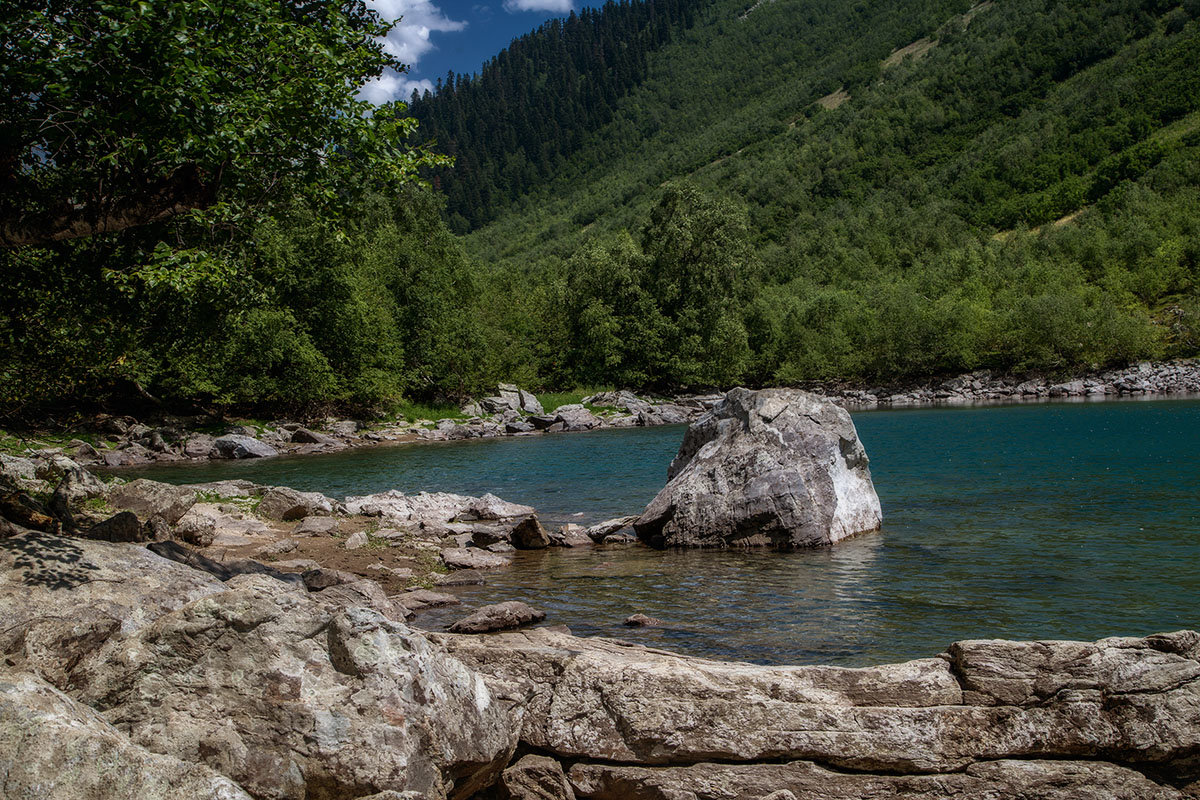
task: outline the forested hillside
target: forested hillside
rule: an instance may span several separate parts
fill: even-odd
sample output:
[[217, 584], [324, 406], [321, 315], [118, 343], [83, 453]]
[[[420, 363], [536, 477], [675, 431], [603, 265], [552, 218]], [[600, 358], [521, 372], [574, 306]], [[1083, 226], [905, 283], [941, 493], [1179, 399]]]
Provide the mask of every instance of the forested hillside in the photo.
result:
[[709, 0], [609, 0], [601, 7], [547, 22], [534, 31], [515, 40], [474, 75], [451, 73], [437, 82], [437, 93], [413, 94], [410, 110], [420, 124], [417, 141], [437, 143], [440, 151], [456, 158], [455, 168], [434, 175], [434, 183], [446, 197], [451, 228], [460, 233], [491, 220], [499, 209], [529, 189], [556, 177], [568, 156], [578, 150], [589, 134], [610, 121], [619, 101], [646, 78], [650, 54], [694, 23], [695, 15]]
[[[512, 202], [499, 220], [468, 237], [468, 248], [493, 269], [494, 292], [509, 293], [528, 285], [540, 290], [492, 313], [491, 325], [514, 332], [508, 370], [555, 383], [579, 381], [689, 385], [829, 379], [892, 380], [973, 368], [1071, 370], [1146, 356], [1195, 353], [1200, 212], [1200, 3], [1159, 0], [944, 2], [775, 1], [747, 9], [734, 1], [707, 6], [696, 26], [652, 58], [648, 77], [548, 182]], [[665, 207], [697, 237], [694, 249], [664, 266], [660, 245]], [[718, 254], [703, 221], [715, 205], [734, 249]], [[708, 281], [736, 261], [738, 282]], [[706, 285], [681, 302], [681, 285]], [[664, 269], [689, 277], [663, 281]], [[530, 319], [550, 320], [537, 332]]]
[[[665, 391], [825, 380], [889, 383], [969, 370], [1076, 372], [1140, 358], [1198, 354], [1200, 339], [1200, 0], [993, 0], [648, 0], [590, 10], [522, 37], [475, 76], [455, 76], [413, 107], [368, 108], [355, 88], [390, 65], [376, 37], [385, 29], [367, 8], [241, 0], [227, 3], [98, 4], [70, 17], [23, 5], [0, 18], [9, 57], [0, 62], [0, 181], [0, 419], [139, 401], [183, 410], [384, 410], [401, 398], [456, 401], [504, 379], [537, 390], [606, 385]], [[420, 143], [457, 158], [451, 168]]]

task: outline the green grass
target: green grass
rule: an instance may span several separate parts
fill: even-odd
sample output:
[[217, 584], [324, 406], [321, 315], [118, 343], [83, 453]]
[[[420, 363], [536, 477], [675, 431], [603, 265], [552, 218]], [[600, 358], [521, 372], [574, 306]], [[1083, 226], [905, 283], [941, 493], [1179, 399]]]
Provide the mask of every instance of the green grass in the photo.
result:
[[[580, 387], [570, 391], [562, 392], [547, 393], [538, 395], [538, 399], [547, 414], [565, 405], [580, 404], [584, 397], [605, 391], [613, 391], [613, 387]], [[587, 405], [590, 410], [601, 410], [608, 407]]]
[[393, 406], [391, 410], [391, 416], [409, 421], [426, 420], [438, 420], [446, 418], [455, 419], [467, 419], [458, 406], [447, 404], [428, 404], [409, 401], [401, 401]]

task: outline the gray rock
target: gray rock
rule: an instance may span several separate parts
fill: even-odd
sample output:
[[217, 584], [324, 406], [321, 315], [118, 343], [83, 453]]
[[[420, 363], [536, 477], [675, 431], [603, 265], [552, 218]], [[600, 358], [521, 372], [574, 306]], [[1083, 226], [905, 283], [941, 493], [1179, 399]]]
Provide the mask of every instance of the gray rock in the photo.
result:
[[575, 795], [559, 761], [544, 756], [532, 754], [523, 757], [513, 765], [504, 770], [501, 777], [501, 783], [512, 800], [575, 800]]
[[326, 429], [338, 436], [349, 438], [354, 437], [360, 427], [358, 422], [351, 420], [342, 420], [326, 425]]
[[130, 634], [168, 612], [205, 595], [223, 591], [223, 584], [212, 576], [161, 558], [142, 547], [27, 532], [0, 541], [0, 664], [6, 661], [18, 669], [31, 670], [62, 689], [80, 658], [98, 649], [109, 636]]
[[183, 455], [189, 458], [207, 458], [213, 449], [215, 441], [215, 437], [207, 434], [193, 434], [186, 439], [183, 446]]
[[360, 576], [352, 573], [325, 567], [320, 567], [307, 570], [302, 575], [303, 583], [310, 592], [318, 592], [328, 588], [361, 580]]
[[527, 421], [539, 430], [545, 430], [556, 424], [557, 420], [556, 416], [552, 415], [535, 415], [527, 418]]
[[210, 456], [214, 458], [239, 459], [274, 457], [278, 455], [278, 451], [269, 445], [249, 436], [234, 434], [230, 434], [214, 439]]
[[511, 559], [476, 548], [447, 548], [440, 551], [440, 557], [447, 568], [454, 570], [469, 570], [492, 569], [504, 567], [511, 565]]
[[286, 487], [271, 487], [263, 493], [257, 512], [265, 518], [286, 521], [297, 520], [306, 517], [331, 514], [333, 510], [333, 501], [318, 492], [302, 492]]
[[532, 507], [507, 502], [491, 494], [487, 494], [482, 497], [474, 497], [438, 492], [433, 493], [423, 492], [414, 495], [393, 490], [366, 496], [347, 497], [345, 503], [347, 513], [381, 517], [391, 525], [399, 526], [406, 522], [423, 523], [447, 523], [462, 519], [485, 520], [516, 520], [535, 513]]
[[158, 518], [170, 525], [177, 523], [197, 501], [197, 491], [185, 487], [144, 479], [138, 479], [129, 483], [112, 488], [108, 494], [109, 503], [116, 508], [132, 511], [139, 517], [145, 519]]
[[435, 607], [442, 607], [461, 604], [461, 601], [456, 596], [424, 589], [420, 589], [400, 594], [392, 597], [393, 600], [414, 611]]
[[307, 428], [300, 427], [291, 432], [290, 440], [292, 443], [305, 444], [338, 445], [342, 444], [338, 440], [328, 435], [313, 431]]
[[37, 493], [43, 493], [50, 490], [50, 484], [37, 477], [37, 465], [33, 460], [0, 453], [0, 487], [6, 487], [16, 490]]
[[159, 541], [147, 545], [147, 549], [162, 557], [188, 566], [216, 577], [222, 581], [229, 581], [244, 575], [259, 575], [268, 577], [296, 588], [305, 587], [304, 577], [294, 573], [286, 572], [250, 559], [238, 559], [227, 561], [217, 561], [172, 541]]
[[601, 420], [581, 405], [577, 404], [560, 406], [555, 412], [555, 422], [563, 425], [563, 430], [570, 431], [579, 431], [588, 430], [599, 427], [603, 424]]
[[325, 589], [313, 595], [319, 602], [335, 609], [355, 607], [368, 608], [378, 612], [388, 619], [401, 623], [413, 616], [413, 610], [387, 596], [380, 585], [373, 580], [358, 578], [357, 580], [345, 582]]
[[545, 619], [546, 613], [519, 601], [507, 601], [482, 607], [466, 617], [452, 624], [448, 629], [451, 633], [474, 634], [508, 630], [539, 622]]
[[348, 550], [355, 550], [366, 546], [370, 543], [367, 534], [361, 530], [350, 535], [343, 544], [343, 547]]
[[727, 765], [712, 763], [654, 768], [582, 763], [572, 766], [568, 779], [575, 790], [591, 800], [671, 800], [702, 797], [755, 798], [763, 800], [863, 800], [882, 797], [913, 800], [1013, 800], [1183, 800], [1183, 793], [1155, 782], [1130, 768], [1090, 761], [1003, 760], [970, 765], [961, 773], [938, 775], [891, 775], [846, 773], [803, 760], [780, 764]]
[[536, 397], [531, 393], [524, 390], [518, 390], [520, 404], [520, 408], [528, 414], [540, 415], [544, 413], [543, 407]]
[[867, 668], [771, 667], [696, 659], [599, 639], [584, 639], [541, 628], [486, 638], [435, 635], [459, 659], [488, 676], [491, 686], [524, 704], [523, 742], [537, 751], [565, 759], [601, 760], [643, 766], [807, 760], [844, 772], [896, 775], [956, 773], [1000, 759], [1066, 759], [1107, 761], [1155, 775], [1163, 783], [1181, 786], [1200, 777], [1193, 755], [1200, 743], [1200, 634], [1187, 631], [1144, 638], [1111, 638], [1094, 643], [970, 641], [956, 643], [944, 656]]
[[530, 432], [536, 430], [535, 426], [532, 423], [524, 421], [516, 421], [512, 422], [507, 422], [504, 427], [506, 433], [513, 434]]
[[105, 483], [92, 473], [85, 469], [79, 467], [66, 471], [55, 491], [69, 507], [75, 507], [87, 500], [105, 497], [108, 489]]
[[175, 800], [182, 797], [198, 800], [250, 800], [250, 796], [231, 781], [209, 768], [156, 753], [134, 744], [89, 707], [75, 701], [29, 672], [0, 673], [0, 796], [14, 800]]
[[662, 625], [661, 621], [656, 618], [640, 613], [635, 613], [626, 618], [623, 623], [627, 627], [654, 627]]
[[491, 544], [485, 548], [489, 552], [499, 554], [506, 554], [516, 552], [517, 548], [505, 540]]
[[237, 782], [255, 797], [276, 800], [357, 797], [382, 791], [409, 792], [435, 800], [467, 798], [495, 781], [516, 746], [516, 725], [480, 678], [416, 632], [367, 608], [335, 608], [300, 592], [280, 591], [275, 583], [257, 575], [231, 581], [230, 589], [160, 618], [149, 628], [121, 641], [80, 675], [81, 697], [139, 745], [213, 767]]
[[588, 527], [584, 532], [593, 542], [601, 542], [609, 536], [617, 533], [633, 525], [638, 519], [638, 515], [634, 515], [610, 519]]
[[155, 530], [143, 524], [132, 511], [121, 511], [91, 526], [80, 534], [85, 538], [100, 541], [119, 543], [132, 543], [150, 541], [155, 538]]
[[784, 549], [831, 544], [855, 534], [880, 528], [881, 506], [871, 481], [866, 454], [847, 411], [824, 399], [801, 391], [781, 389], [754, 391], [735, 389], [689, 428], [668, 472], [669, 481], [634, 524], [640, 539], [655, 547], [721, 547], [766, 545]]
[[303, 519], [292, 532], [294, 536], [304, 537], [333, 534], [339, 529], [340, 523], [336, 518], [325, 516], [308, 516]]
[[199, 513], [194, 506], [179, 519], [174, 528], [175, 535], [178, 539], [198, 547], [206, 547], [212, 544], [217, 533], [216, 518], [207, 514]]
[[531, 515], [516, 525], [511, 532], [511, 543], [515, 548], [524, 550], [543, 549], [550, 546], [551, 542], [550, 537], [536, 516]]
[[263, 546], [258, 549], [258, 553], [262, 555], [281, 555], [295, 551], [298, 547], [298, 543], [294, 539], [284, 538]]

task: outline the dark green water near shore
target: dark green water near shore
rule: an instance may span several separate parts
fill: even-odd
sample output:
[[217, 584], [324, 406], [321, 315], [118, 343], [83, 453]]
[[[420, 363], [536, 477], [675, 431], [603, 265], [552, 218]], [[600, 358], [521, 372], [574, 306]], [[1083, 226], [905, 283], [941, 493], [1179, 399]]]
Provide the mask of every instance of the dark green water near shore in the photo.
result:
[[[884, 509], [885, 529], [826, 549], [794, 553], [658, 552], [635, 546], [520, 553], [513, 568], [490, 574], [488, 585], [458, 590], [467, 607], [505, 599], [523, 599], [548, 611], [548, 623], [567, 624], [576, 634], [614, 636], [699, 655], [761, 662], [861, 665], [932, 655], [959, 638], [1088, 639], [1200, 626], [1200, 401], [1153, 401], [870, 412], [854, 415]], [[660, 428], [448, 444], [378, 448], [325, 456], [252, 463], [188, 465], [141, 472], [175, 482], [238, 477], [343, 495], [397, 488], [495, 494], [537, 506], [547, 519], [588, 521], [638, 510], [660, 489], [683, 428]], [[635, 610], [660, 618], [662, 627], [630, 631], [620, 623]], [[417, 625], [435, 628], [466, 613], [460, 607], [417, 618]]]

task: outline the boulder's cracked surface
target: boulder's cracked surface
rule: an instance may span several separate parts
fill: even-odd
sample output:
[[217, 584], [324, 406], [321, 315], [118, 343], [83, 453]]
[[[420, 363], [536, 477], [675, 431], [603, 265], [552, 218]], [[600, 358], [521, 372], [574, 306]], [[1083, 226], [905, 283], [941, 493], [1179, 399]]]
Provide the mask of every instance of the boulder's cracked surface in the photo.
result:
[[748, 390], [734, 389], [690, 427], [668, 471], [668, 482], [633, 525], [641, 539], [654, 547], [729, 547], [768, 546], [785, 549], [827, 545], [856, 534], [880, 528], [882, 518], [880, 504], [872, 484], [867, 457], [848, 412], [825, 399], [802, 391], [783, 389]]

